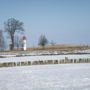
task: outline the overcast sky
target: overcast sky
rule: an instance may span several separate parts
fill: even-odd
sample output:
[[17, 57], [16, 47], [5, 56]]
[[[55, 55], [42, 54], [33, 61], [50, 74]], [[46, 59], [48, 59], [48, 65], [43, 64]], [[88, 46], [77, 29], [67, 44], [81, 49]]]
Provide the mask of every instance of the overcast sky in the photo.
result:
[[90, 44], [90, 0], [0, 0], [0, 29], [4, 29], [4, 24], [3, 26], [4, 21], [7, 21], [7, 19], [12, 18], [14, 18], [23, 22], [24, 24], [25, 34], [27, 38], [28, 44], [28, 46], [36, 46], [38, 43], [38, 39], [41, 34], [45, 34], [50, 43], [52, 41], [58, 44]]

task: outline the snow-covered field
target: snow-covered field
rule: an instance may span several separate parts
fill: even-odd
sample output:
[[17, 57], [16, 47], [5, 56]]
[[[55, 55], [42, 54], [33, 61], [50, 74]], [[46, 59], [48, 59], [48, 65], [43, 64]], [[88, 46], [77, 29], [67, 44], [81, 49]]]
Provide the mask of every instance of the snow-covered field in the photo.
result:
[[56, 65], [43, 65], [22, 67], [5, 68], [0, 68], [0, 90], [90, 90], [90, 64], [60, 64]]
[[85, 57], [85, 59], [90, 58], [90, 54], [72, 54], [74, 55], [70, 54], [72, 55], [49, 55], [35, 56], [26, 56], [22, 57], [24, 56], [20, 57], [10, 57], [4, 58], [0, 58], [0, 62], [12, 62], [25, 61], [32, 61], [45, 60], [56, 60], [65, 59], [66, 56], [68, 59], [80, 59], [80, 58], [84, 59]]

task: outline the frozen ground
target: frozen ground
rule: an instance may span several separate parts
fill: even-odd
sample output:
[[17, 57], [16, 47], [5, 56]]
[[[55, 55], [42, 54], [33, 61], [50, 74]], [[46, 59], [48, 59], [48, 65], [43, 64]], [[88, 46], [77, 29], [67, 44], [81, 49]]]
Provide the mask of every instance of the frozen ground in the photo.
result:
[[4, 68], [0, 68], [0, 90], [90, 90], [90, 64], [62, 64], [58, 65], [43, 65], [23, 67]]
[[32, 61], [45, 60], [56, 60], [65, 59], [65, 57], [68, 57], [68, 59], [78, 59], [83, 58], [81, 59], [86, 58], [90, 58], [90, 54], [80, 54], [76, 55], [78, 54], [74, 54], [72, 55], [47, 55], [43, 56], [45, 55], [41, 56], [31, 56], [17, 57], [10, 57], [4, 58], [0, 58], [0, 62], [12, 62], [25, 61]]

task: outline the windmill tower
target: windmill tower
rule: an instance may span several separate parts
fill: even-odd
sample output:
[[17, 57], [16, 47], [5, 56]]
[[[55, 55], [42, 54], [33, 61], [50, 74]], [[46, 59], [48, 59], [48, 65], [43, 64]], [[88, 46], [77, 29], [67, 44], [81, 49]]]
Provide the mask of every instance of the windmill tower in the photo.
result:
[[26, 37], [24, 35], [22, 39], [24, 40], [22, 40], [23, 42], [22, 41], [23, 45], [23, 50], [25, 51], [27, 49], [26, 44]]

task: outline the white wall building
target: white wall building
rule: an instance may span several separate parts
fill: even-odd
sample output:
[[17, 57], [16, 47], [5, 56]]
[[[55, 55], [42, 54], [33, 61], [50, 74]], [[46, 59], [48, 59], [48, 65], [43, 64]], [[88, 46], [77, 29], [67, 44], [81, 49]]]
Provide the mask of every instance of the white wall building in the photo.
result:
[[26, 37], [24, 35], [22, 39], [23, 39], [23, 49], [24, 51], [27, 50], [26, 41]]

